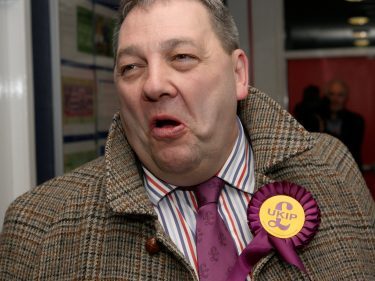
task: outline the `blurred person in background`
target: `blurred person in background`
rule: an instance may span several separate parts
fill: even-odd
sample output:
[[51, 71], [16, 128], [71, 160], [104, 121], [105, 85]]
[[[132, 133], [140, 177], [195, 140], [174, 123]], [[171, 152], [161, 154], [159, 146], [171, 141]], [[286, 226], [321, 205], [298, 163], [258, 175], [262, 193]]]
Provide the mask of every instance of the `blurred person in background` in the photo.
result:
[[357, 113], [351, 111], [346, 108], [346, 106], [349, 96], [349, 86], [342, 80], [335, 79], [328, 82], [325, 89], [325, 97], [328, 110], [325, 119], [325, 132], [331, 134], [339, 139], [348, 147], [360, 169], [362, 168], [361, 149], [363, 143], [365, 123], [363, 117]]
[[296, 118], [305, 128], [307, 130], [311, 132], [323, 132], [325, 127], [323, 118], [322, 109], [322, 102], [320, 96], [320, 91], [318, 87], [314, 85], [310, 85], [303, 89], [303, 97], [302, 101], [295, 106], [294, 114]]

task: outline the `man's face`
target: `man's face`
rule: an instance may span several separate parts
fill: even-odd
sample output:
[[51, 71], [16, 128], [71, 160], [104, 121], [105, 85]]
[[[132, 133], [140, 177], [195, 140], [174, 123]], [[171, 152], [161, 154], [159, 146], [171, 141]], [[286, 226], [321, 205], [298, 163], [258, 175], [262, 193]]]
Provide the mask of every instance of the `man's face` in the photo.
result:
[[330, 110], [335, 113], [343, 109], [344, 109], [347, 99], [347, 94], [344, 87], [339, 83], [333, 83], [330, 87], [327, 96], [329, 98], [330, 104]]
[[145, 9], [137, 7], [130, 12], [123, 23], [120, 30], [115, 78], [121, 106], [121, 116], [126, 136], [130, 144], [143, 164], [159, 178], [175, 185], [190, 185], [198, 183], [215, 174], [222, 166], [229, 155], [238, 133], [236, 121], [236, 101], [247, 96], [247, 58], [241, 49], [229, 54], [225, 52], [212, 28], [208, 13], [203, 5], [196, 1], [179, 0], [181, 1], [158, 1]]

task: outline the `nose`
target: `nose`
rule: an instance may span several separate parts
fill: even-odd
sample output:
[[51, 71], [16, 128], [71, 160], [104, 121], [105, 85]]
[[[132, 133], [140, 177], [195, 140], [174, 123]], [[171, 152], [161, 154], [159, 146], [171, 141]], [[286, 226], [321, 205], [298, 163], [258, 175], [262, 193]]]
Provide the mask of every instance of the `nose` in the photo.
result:
[[169, 70], [168, 66], [162, 63], [154, 63], [148, 65], [147, 72], [143, 87], [143, 94], [145, 99], [149, 101], [157, 101], [163, 97], [175, 97], [177, 93], [177, 90], [173, 82], [171, 70]]

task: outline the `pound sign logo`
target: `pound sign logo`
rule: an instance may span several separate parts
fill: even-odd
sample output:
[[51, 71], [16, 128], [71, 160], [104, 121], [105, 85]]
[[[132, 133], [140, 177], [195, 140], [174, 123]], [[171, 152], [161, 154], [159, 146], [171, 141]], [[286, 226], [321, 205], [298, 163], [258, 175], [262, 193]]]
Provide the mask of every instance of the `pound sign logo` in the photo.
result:
[[271, 215], [271, 209], [268, 209], [268, 214], [272, 216], [274, 216], [276, 212], [277, 212], [275, 220], [270, 220], [267, 224], [271, 227], [277, 227], [282, 230], [285, 231], [289, 229], [290, 225], [291, 224], [285, 225], [281, 224], [281, 221], [283, 217], [282, 207], [284, 203], [285, 204], [287, 210], [291, 210], [293, 209], [293, 205], [288, 202], [280, 202], [276, 205], [275, 209]]
[[279, 195], [268, 198], [261, 206], [259, 214], [261, 223], [264, 229], [269, 233], [279, 238], [289, 238], [297, 234], [302, 228], [304, 224], [305, 220], [305, 216], [303, 208], [299, 202], [293, 198], [288, 196], [282, 195]]

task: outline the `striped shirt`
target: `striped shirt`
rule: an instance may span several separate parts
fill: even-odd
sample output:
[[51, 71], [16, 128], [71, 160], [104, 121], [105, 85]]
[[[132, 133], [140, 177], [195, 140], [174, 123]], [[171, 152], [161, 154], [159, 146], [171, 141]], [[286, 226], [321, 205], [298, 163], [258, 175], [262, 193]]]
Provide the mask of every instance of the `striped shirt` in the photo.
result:
[[[224, 180], [226, 184], [221, 193], [218, 204], [218, 210], [234, 240], [239, 255], [251, 240], [252, 236], [248, 226], [246, 213], [248, 204], [254, 190], [255, 181], [254, 174], [254, 162], [251, 148], [245, 136], [241, 122], [238, 119], [239, 133], [236, 142], [225, 164], [216, 175], [220, 178]], [[197, 202], [193, 191], [184, 191], [155, 177], [155, 176], [143, 166], [146, 190], [150, 199], [154, 206], [160, 222], [165, 231], [197, 272], [198, 267], [196, 251], [195, 232], [196, 224]]]

